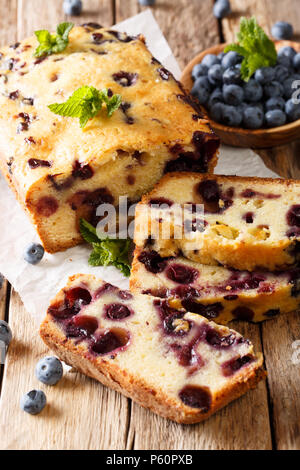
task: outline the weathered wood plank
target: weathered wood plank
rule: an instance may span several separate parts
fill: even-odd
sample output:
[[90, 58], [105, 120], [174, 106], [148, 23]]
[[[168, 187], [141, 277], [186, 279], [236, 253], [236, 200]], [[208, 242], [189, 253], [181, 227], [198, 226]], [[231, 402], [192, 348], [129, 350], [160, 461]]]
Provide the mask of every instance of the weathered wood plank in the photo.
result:
[[[129, 446], [134, 444], [134, 449], [157, 449], [161, 450], [176, 449], [203, 449], [207, 450], [214, 449], [244, 449], [272, 449], [266, 387], [265, 383], [260, 383], [258, 387], [229, 405], [205, 422], [195, 425], [179, 425], [161, 418], [135, 404], [132, 405], [130, 428], [128, 439]], [[259, 326], [237, 322], [231, 326], [253, 341], [257, 351], [261, 350]]]
[[[25, 310], [18, 295], [13, 291], [11, 301], [10, 325], [14, 333], [14, 337], [10, 347], [6, 362], [1, 399], [0, 424], [0, 449], [68, 449], [120, 449], [125, 448], [126, 443], [128, 412], [128, 400], [122, 396], [102, 386], [98, 383], [78, 373], [66, 372], [62, 380], [54, 387], [48, 387], [42, 384], [35, 378], [34, 371], [37, 361], [45, 355], [49, 354], [49, 350], [42, 342], [38, 334], [38, 325], [33, 321]], [[39, 416], [31, 416], [22, 411], [19, 406], [19, 402], [21, 395], [35, 388], [42, 389], [46, 393], [48, 402], [47, 406]]]
[[289, 315], [283, 315], [263, 325], [263, 341], [270, 393], [271, 402], [273, 410], [272, 417], [277, 448], [281, 450], [300, 450], [300, 313], [294, 313]]
[[[226, 41], [231, 41], [235, 39], [239, 26], [240, 17], [245, 16], [249, 17], [255, 15], [260, 25], [270, 34], [272, 25], [277, 21], [282, 20], [287, 21], [293, 24], [295, 32], [294, 39], [299, 41], [300, 37], [300, 12], [298, 0], [287, 0], [283, 2], [280, 0], [245, 0], [242, 2], [238, 0], [231, 0], [232, 14], [227, 18], [222, 21], [222, 25], [224, 36]], [[300, 167], [299, 152], [300, 140], [291, 144], [264, 150], [255, 150], [261, 157], [269, 168], [286, 178], [300, 178]]]
[[[218, 27], [217, 22], [212, 13], [213, 0], [208, 0], [200, 2], [197, 0], [178, 0], [175, 2], [157, 2], [151, 9], [167, 40], [181, 68], [182, 68], [198, 53], [202, 50], [214, 44], [219, 42]], [[116, 0], [116, 20], [120, 21], [138, 12], [146, 9], [146, 7], [138, 7], [136, 2], [129, 0]]]

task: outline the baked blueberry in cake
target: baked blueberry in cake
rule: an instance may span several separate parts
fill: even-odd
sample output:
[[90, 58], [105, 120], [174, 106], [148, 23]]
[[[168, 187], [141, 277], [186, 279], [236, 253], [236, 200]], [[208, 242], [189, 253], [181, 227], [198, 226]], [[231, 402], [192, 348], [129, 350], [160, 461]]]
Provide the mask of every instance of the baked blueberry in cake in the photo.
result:
[[174, 308], [182, 308], [201, 315], [220, 324], [226, 324], [232, 320], [243, 320], [257, 322], [273, 318], [279, 315], [297, 310], [300, 306], [300, 269], [296, 268], [281, 272], [272, 273], [265, 271], [256, 272], [240, 271], [219, 266], [205, 265], [191, 261], [181, 256], [175, 257], [163, 258], [151, 248], [145, 249], [135, 248], [130, 280], [130, 287], [133, 292], [155, 296], [168, 300], [169, 305]]
[[223, 326], [217, 325], [202, 316], [171, 308], [166, 300], [144, 295], [134, 295], [127, 291], [123, 291], [92, 276], [79, 274], [71, 277], [66, 287], [60, 291], [51, 303], [40, 331], [42, 339], [62, 360], [86, 374], [131, 398], [141, 405], [163, 416], [181, 423], [192, 423], [201, 421], [254, 386], [265, 374], [262, 367], [263, 355], [254, 353], [252, 344], [238, 333]]
[[291, 180], [212, 175], [204, 175], [189, 173], [173, 173], [163, 177], [154, 190], [144, 197], [136, 208], [135, 243], [140, 249], [149, 246], [163, 257], [176, 256], [180, 254], [191, 260], [210, 265], [222, 265], [240, 270], [255, 271], [265, 270], [272, 271], [282, 271], [297, 265], [300, 259], [300, 180]]
[[[119, 197], [125, 195], [132, 201], [137, 201], [143, 193], [148, 192], [166, 171], [192, 169], [197, 172], [212, 172], [216, 163], [219, 140], [213, 132], [197, 106], [173, 77], [149, 52], [142, 37], [133, 37], [89, 23], [71, 30], [68, 44], [63, 51], [37, 57], [34, 54], [38, 45], [37, 37], [32, 37], [21, 41], [12, 47], [0, 48], [0, 104], [2, 112], [0, 118], [1, 139], [0, 146], [0, 167], [20, 202], [24, 206], [34, 222], [47, 252], [56, 252], [77, 244], [82, 240], [78, 230], [78, 218], [84, 217], [94, 222], [96, 207], [102, 203], [111, 203], [117, 206]], [[84, 86], [93, 87], [98, 90], [106, 89], [108, 98], [121, 94], [121, 104], [109, 118], [104, 108], [81, 129], [78, 119], [60, 116], [51, 111], [48, 106], [55, 103], [61, 104], [66, 102], [74, 92]]]

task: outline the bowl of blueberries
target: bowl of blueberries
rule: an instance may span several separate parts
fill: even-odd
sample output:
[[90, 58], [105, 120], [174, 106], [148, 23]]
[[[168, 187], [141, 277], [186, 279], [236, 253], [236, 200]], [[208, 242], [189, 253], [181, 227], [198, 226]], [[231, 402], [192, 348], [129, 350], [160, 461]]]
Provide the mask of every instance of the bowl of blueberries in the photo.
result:
[[220, 44], [206, 50], [195, 57], [187, 66], [183, 72], [181, 81], [185, 89], [190, 92], [208, 118], [214, 131], [219, 135], [223, 143], [239, 147], [264, 148], [271, 147], [288, 143], [300, 137], [300, 43], [286, 40], [271, 41], [253, 18], [249, 20], [242, 18], [237, 44]]

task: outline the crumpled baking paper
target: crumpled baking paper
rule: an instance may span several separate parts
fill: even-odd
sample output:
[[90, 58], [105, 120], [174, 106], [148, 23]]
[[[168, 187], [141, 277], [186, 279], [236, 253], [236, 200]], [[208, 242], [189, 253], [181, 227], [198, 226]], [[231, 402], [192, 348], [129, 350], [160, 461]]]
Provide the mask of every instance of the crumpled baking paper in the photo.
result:
[[[91, 248], [87, 245], [78, 246], [54, 255], [46, 254], [40, 264], [33, 266], [23, 260], [23, 254], [26, 247], [32, 242], [39, 242], [38, 237], [28, 218], [1, 175], [0, 180], [0, 271], [8, 280], [19, 294], [28, 312], [39, 322], [43, 319], [50, 300], [65, 283], [69, 276], [76, 273], [86, 273], [93, 274], [124, 289], [128, 287], [128, 281], [115, 267], [92, 267], [88, 265], [88, 258]], [[172, 52], [150, 10], [145, 11], [115, 26], [116, 29], [135, 35], [142, 32], [146, 39], [147, 44], [153, 55], [168, 69], [173, 73], [176, 78], [180, 78], [180, 69]], [[262, 177], [276, 177], [277, 175], [265, 167], [261, 159], [250, 150], [227, 147], [223, 146], [216, 172], [220, 174], [233, 174]]]

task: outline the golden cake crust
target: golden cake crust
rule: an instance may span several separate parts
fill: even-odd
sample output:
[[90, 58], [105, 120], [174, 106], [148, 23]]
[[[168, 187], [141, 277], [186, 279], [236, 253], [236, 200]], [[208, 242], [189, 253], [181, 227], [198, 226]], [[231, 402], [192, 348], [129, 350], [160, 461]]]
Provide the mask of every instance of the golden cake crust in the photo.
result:
[[[63, 52], [38, 59], [32, 55], [38, 43], [35, 37], [28, 38], [12, 47], [1, 48], [0, 71], [0, 126], [3, 138], [0, 143], [0, 168], [18, 196], [18, 200], [25, 206], [31, 216], [48, 251], [53, 252], [78, 243], [81, 239], [76, 226], [77, 209], [67, 208], [68, 200], [80, 191], [94, 190], [108, 186], [113, 198], [126, 194], [134, 201], [154, 185], [162, 175], [167, 162], [178, 157], [178, 151], [194, 151], [193, 136], [195, 132], [200, 132], [204, 139], [216, 142], [205, 166], [211, 172], [216, 164], [218, 142], [209, 125], [179, 84], [149, 52], [142, 37], [131, 38], [111, 30], [86, 27], [74, 27], [69, 36], [69, 44]], [[82, 85], [90, 85], [99, 89], [108, 88], [122, 96], [123, 104], [109, 119], [104, 109], [81, 130], [78, 119], [58, 116], [48, 109], [49, 104], [66, 101], [71, 94]], [[72, 233], [68, 237], [50, 236], [48, 223], [37, 209], [39, 196], [54, 198], [60, 206], [64, 205], [64, 214], [51, 214], [53, 222], [59, 227], [61, 217], [73, 217]], [[144, 158], [145, 169], [144, 174], [137, 166], [137, 157]], [[83, 167], [92, 173], [93, 177], [80, 173]], [[111, 178], [115, 183], [111, 186], [104, 183]], [[85, 216], [89, 211], [84, 207], [82, 211]], [[121, 184], [120, 178], [129, 180]], [[33, 161], [34, 167], [28, 163]]]
[[[262, 366], [263, 360], [261, 355], [257, 355], [257, 359], [253, 366], [243, 369], [233, 377], [229, 379], [227, 385], [222, 388], [219, 393], [214, 394], [212, 407], [208, 412], [204, 413], [183, 404], [178, 407], [178, 402], [161, 389], [151, 387], [146, 381], [127, 371], [105, 358], [87, 356], [86, 349], [82, 346], [67, 338], [59, 327], [48, 313], [41, 326], [40, 333], [43, 340], [58, 356], [68, 364], [105, 385], [131, 398], [142, 406], [150, 409], [154, 412], [179, 423], [195, 423], [204, 420], [231, 401], [242, 395], [250, 388], [254, 388], [257, 384], [266, 374]], [[83, 281], [86, 285], [97, 278], [93, 276], [77, 274], [71, 277], [66, 288]], [[50, 305], [54, 305], [63, 298], [63, 290], [52, 301]]]

